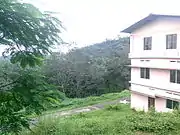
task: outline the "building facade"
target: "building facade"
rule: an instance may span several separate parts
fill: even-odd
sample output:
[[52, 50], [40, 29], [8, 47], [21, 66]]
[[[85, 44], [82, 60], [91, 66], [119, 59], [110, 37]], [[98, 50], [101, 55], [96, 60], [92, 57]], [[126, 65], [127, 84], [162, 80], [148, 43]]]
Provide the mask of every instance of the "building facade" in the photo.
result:
[[152, 106], [159, 112], [165, 112], [170, 111], [175, 108], [179, 107], [180, 97], [180, 16], [166, 15], [160, 15], [150, 14], [150, 15], [141, 20], [122, 31], [126, 33], [130, 33], [130, 50], [129, 57], [131, 60], [131, 82], [130, 80], [131, 86], [131, 107], [137, 110], [141, 110], [148, 111]]

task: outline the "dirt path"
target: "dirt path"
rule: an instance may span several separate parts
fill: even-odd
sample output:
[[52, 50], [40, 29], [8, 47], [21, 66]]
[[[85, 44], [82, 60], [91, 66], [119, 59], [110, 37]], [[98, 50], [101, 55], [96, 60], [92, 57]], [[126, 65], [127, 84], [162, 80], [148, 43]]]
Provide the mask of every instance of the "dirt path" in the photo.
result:
[[[76, 114], [84, 112], [87, 112], [95, 110], [99, 110], [105, 108], [106, 106], [115, 104], [120, 103], [125, 103], [125, 104], [130, 102], [129, 99], [130, 98], [122, 98], [120, 99], [112, 101], [109, 101], [93, 105], [79, 108], [78, 108], [73, 109], [66, 111], [57, 112], [50, 114], [47, 115], [52, 115], [56, 117], [60, 116], [64, 116]], [[47, 116], [46, 114], [45, 116]]]
[[[63, 116], [67, 116], [80, 113], [93, 111], [95, 110], [99, 110], [104, 108], [109, 105], [113, 105], [119, 103], [123, 103], [125, 104], [130, 103], [130, 98], [122, 98], [117, 100], [111, 101], [109, 101], [97, 104], [84, 107], [78, 108], [73, 109], [65, 111], [56, 112], [49, 114], [44, 115], [41, 117], [56, 117]], [[32, 125], [34, 125], [35, 123], [35, 126], [38, 122], [38, 119], [36, 118], [31, 121]]]

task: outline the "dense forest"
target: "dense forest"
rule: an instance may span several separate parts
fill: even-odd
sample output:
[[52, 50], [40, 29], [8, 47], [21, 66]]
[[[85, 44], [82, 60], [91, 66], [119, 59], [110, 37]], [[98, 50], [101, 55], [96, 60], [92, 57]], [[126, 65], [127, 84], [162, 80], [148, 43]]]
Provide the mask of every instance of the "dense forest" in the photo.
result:
[[47, 58], [43, 67], [42, 67], [45, 74], [48, 79], [48, 82], [59, 86], [59, 90], [65, 93], [69, 97], [84, 97], [92, 95], [98, 95], [111, 92], [119, 92], [127, 88], [128, 88], [128, 84], [129, 76], [130, 72], [127, 66], [129, 63], [128, 57], [127, 57], [129, 49], [129, 38], [120, 38], [112, 40], [107, 40], [101, 43], [99, 43], [86, 47], [78, 49], [71, 50], [69, 53], [65, 54], [55, 53]]

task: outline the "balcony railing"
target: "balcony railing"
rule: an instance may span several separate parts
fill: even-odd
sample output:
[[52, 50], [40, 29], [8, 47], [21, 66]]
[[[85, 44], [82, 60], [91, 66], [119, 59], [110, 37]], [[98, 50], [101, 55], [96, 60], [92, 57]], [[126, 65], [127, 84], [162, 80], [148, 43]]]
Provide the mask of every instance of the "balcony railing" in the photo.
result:
[[147, 95], [147, 96], [156, 97], [166, 98], [169, 99], [180, 100], [180, 92], [175, 91], [167, 89], [164, 89], [152, 86], [144, 85], [136, 83], [131, 83], [132, 85], [131, 84], [131, 89], [129, 90], [136, 92]]

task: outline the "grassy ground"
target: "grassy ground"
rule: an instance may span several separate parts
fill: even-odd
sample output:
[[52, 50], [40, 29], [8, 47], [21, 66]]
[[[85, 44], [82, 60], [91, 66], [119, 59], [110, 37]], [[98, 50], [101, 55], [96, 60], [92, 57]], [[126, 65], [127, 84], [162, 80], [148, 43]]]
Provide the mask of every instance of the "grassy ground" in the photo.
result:
[[109, 106], [105, 109], [97, 111], [86, 113], [81, 113], [77, 115], [66, 117], [47, 117], [41, 118], [40, 122], [37, 127], [35, 127], [31, 130], [34, 132], [23, 132], [22, 135], [180, 135], [180, 115], [179, 111], [172, 113], [156, 113], [153, 111], [147, 113], [134, 111], [129, 108], [129, 105], [119, 104], [117, 105], [113, 105]]
[[127, 90], [125, 90], [120, 93], [112, 93], [104, 94], [100, 96], [92, 96], [85, 98], [68, 98], [63, 101], [59, 106], [56, 107], [58, 108], [54, 108], [44, 112], [43, 114], [47, 114], [56, 112], [61, 111], [77, 108], [86, 106], [91, 105], [92, 105], [105, 102], [108, 101], [110, 101], [126, 97], [130, 97], [130, 92]]

